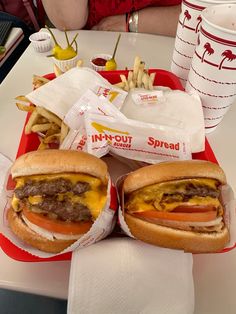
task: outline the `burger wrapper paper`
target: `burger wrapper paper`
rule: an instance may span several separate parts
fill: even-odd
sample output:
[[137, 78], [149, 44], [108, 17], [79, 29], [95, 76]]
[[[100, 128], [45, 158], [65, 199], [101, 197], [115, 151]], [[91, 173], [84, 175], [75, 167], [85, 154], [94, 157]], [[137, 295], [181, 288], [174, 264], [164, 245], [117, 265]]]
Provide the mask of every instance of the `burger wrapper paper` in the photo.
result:
[[78, 99], [89, 89], [93, 91], [98, 95], [105, 95], [109, 97], [109, 91], [116, 91], [117, 96], [113, 102], [113, 104], [119, 108], [122, 105], [127, 94], [128, 93], [113, 86], [105, 79], [99, 74], [95, 71], [89, 68], [84, 67], [82, 68], [74, 68], [66, 72], [53, 80], [29, 93], [26, 96], [31, 102], [37, 106], [43, 107], [52, 112], [58, 116], [63, 120], [65, 115]]
[[[5, 170], [1, 169], [0, 181], [4, 182], [2, 187], [0, 186], [1, 195], [0, 196], [0, 211], [1, 215], [0, 222], [0, 229], [2, 234], [7, 238], [15, 245], [21, 249], [35, 256], [42, 258], [47, 258], [64, 253], [73, 251], [73, 250], [86, 247], [94, 243], [99, 241], [104, 238], [111, 233], [115, 225], [116, 221], [117, 197], [115, 188], [112, 184], [111, 179], [109, 179], [108, 187], [107, 192], [107, 201], [101, 213], [92, 226], [90, 230], [79, 239], [66, 249], [61, 252], [57, 254], [54, 254], [43, 252], [28, 245], [15, 236], [9, 228], [6, 216], [7, 210], [10, 206], [13, 192], [6, 189], [6, 180], [8, 180], [9, 172], [9, 168], [10, 164], [5, 162]], [[1, 164], [1, 160], [4, 158], [0, 158], [0, 166]]]
[[79, 313], [88, 314], [92, 313], [101, 314], [107, 313], [118, 314], [124, 313], [133, 314], [141, 313], [146, 314], [160, 313], [165, 314], [191, 314], [194, 310], [194, 288], [192, 270], [193, 261], [192, 254], [189, 254], [174, 250], [160, 248], [156, 249], [151, 245], [125, 237], [107, 239], [83, 250], [75, 250], [72, 255], [69, 285], [68, 306], [68, 314], [75, 314]]
[[[236, 200], [234, 197], [234, 193], [231, 187], [228, 184], [223, 186], [221, 191], [222, 203], [225, 209], [224, 216], [224, 220], [229, 231], [230, 235], [230, 241], [222, 251], [222, 252], [226, 252], [236, 247]], [[122, 183], [125, 178], [125, 176], [121, 176], [121, 177], [117, 179], [117, 181], [116, 185], [117, 185], [119, 190], [120, 190], [119, 196], [120, 200], [119, 202], [120, 204], [118, 212], [118, 217], [121, 228], [124, 232], [127, 235], [132, 238], [135, 238], [130, 231], [128, 226], [125, 221], [123, 214], [124, 203], [123, 192], [120, 187], [122, 186]]]

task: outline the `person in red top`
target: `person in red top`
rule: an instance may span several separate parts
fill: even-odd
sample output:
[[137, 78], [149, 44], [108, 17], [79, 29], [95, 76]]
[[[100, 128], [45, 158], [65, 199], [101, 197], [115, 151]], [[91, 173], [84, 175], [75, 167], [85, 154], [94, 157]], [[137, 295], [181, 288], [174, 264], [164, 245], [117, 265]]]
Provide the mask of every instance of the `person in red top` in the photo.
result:
[[70, 0], [69, 2], [65, 0], [42, 0], [46, 14], [55, 27], [62, 30], [89, 29], [108, 31], [129, 31], [145, 33], [149, 33], [170, 36], [175, 36], [177, 25], [178, 17], [180, 13], [180, 6], [181, 0]]

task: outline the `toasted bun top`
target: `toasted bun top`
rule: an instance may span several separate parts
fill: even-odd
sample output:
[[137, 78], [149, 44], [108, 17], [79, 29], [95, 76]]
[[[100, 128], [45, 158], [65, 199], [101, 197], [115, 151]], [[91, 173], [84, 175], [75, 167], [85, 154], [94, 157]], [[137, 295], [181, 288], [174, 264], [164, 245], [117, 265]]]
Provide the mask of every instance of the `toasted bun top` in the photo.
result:
[[174, 180], [180, 179], [193, 178], [211, 178], [216, 179], [223, 184], [227, 183], [226, 182], [226, 178], [224, 173], [222, 169], [216, 164], [211, 162], [199, 160], [190, 160], [186, 161], [163, 162], [156, 164], [137, 169], [136, 171], [132, 172], [128, 175], [124, 181], [123, 187], [124, 193], [130, 193], [143, 187], [157, 183]]
[[108, 176], [108, 172], [106, 163], [97, 157], [87, 153], [73, 150], [48, 149], [46, 150], [40, 150], [27, 153], [19, 157], [14, 163], [11, 168], [11, 173], [13, 178], [24, 176], [35, 175], [49, 174], [68, 173], [82, 173], [94, 176], [100, 178], [103, 182], [107, 182]]

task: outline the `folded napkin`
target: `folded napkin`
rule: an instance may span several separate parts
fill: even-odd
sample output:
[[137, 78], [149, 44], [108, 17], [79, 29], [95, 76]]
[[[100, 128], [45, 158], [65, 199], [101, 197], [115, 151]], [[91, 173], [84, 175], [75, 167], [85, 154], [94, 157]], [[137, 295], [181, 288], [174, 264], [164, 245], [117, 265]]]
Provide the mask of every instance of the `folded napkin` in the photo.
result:
[[194, 291], [192, 271], [192, 254], [186, 254], [181, 251], [159, 248], [130, 238], [122, 237], [107, 239], [81, 250], [73, 252], [70, 275], [68, 302], [68, 314], [112, 314], [121, 314], [125, 313], [130, 314], [152, 314], [156, 313], [167, 314], [189, 314], [193, 313], [194, 307]]

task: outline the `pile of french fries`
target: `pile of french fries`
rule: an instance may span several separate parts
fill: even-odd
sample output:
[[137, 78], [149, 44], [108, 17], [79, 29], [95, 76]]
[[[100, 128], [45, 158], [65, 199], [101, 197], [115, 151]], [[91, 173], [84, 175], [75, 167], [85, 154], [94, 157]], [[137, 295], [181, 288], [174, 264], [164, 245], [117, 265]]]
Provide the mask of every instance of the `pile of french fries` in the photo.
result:
[[153, 90], [153, 86], [155, 78], [155, 73], [148, 74], [148, 72], [145, 68], [145, 62], [141, 60], [139, 56], [136, 56], [134, 62], [133, 70], [128, 71], [128, 74], [127, 79], [125, 75], [121, 74], [120, 77], [121, 81], [115, 85], [128, 92], [130, 90], [134, 88], [144, 88], [148, 90]]
[[68, 133], [69, 129], [67, 125], [57, 116], [51, 112], [42, 107], [36, 106], [30, 103], [30, 101], [24, 96], [19, 96], [15, 98], [17, 101], [21, 101], [24, 103], [18, 102], [16, 104], [17, 108], [23, 111], [30, 112], [31, 114], [28, 121], [25, 126], [25, 134], [29, 134], [33, 131], [39, 135], [40, 143], [38, 149], [46, 149], [50, 147], [51, 143], [60, 145]]

